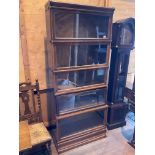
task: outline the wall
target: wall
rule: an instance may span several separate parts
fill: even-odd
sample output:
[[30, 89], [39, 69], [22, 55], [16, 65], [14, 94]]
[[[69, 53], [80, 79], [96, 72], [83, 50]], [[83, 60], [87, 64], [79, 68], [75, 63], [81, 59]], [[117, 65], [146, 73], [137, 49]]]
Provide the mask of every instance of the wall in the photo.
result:
[[114, 21], [122, 19], [129, 17], [135, 17], [135, 0], [111, 0], [111, 4], [109, 4], [113, 7], [115, 7], [114, 20]]
[[[28, 78], [33, 82], [37, 79], [39, 80], [40, 85], [40, 89], [45, 89], [47, 88], [46, 81], [46, 69], [47, 71], [46, 64], [46, 55], [44, 40], [46, 37], [46, 30], [45, 11], [44, 7], [48, 0], [42, 0], [38, 1], [34, 0], [20, 0], [20, 20], [23, 24], [21, 27], [21, 40], [23, 44], [20, 44], [19, 51], [19, 76], [20, 82], [26, 81], [27, 77]], [[114, 15], [114, 21], [118, 20], [119, 19], [130, 17], [134, 17], [134, 0], [111, 0], [109, 5], [116, 8]], [[56, 1], [67, 2], [72, 2], [82, 4], [100, 6], [104, 6], [105, 4], [103, 0], [76, 0], [78, 1], [72, 0], [58, 0]], [[47, 107], [50, 107], [50, 102], [47, 102], [47, 99], [45, 94], [43, 98], [42, 96], [43, 112], [43, 118], [46, 123], [47, 123], [50, 118], [49, 117], [50, 109], [48, 113]]]
[[20, 41], [19, 48], [19, 76], [20, 82], [24, 82], [25, 80], [25, 74], [24, 70], [23, 59], [21, 46], [21, 42]]

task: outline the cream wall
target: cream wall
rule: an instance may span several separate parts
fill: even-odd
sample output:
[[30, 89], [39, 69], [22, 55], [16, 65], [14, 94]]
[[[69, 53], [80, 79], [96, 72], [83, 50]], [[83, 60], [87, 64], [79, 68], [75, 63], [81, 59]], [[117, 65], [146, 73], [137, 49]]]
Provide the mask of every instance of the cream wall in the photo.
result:
[[20, 82], [24, 82], [25, 80], [25, 74], [24, 69], [23, 58], [22, 54], [21, 43], [19, 43], [20, 47], [19, 45], [19, 75], [20, 79], [19, 77], [20, 81]]
[[135, 0], [111, 0], [111, 6], [114, 7], [115, 7], [114, 20], [114, 21], [122, 19], [129, 17], [135, 17]]

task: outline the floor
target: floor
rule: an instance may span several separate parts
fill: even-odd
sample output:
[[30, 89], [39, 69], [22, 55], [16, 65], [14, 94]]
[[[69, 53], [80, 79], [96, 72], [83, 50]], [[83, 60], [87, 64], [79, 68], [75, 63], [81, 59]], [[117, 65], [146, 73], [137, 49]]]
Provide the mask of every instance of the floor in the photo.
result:
[[[106, 138], [93, 142], [83, 146], [77, 148], [66, 152], [61, 154], [62, 155], [133, 155], [135, 154], [135, 150], [127, 142], [131, 140], [133, 134], [134, 124], [134, 114], [130, 112], [131, 113], [128, 113], [126, 118], [127, 124], [125, 127], [119, 128], [109, 131], [108, 130], [107, 136]], [[52, 155], [58, 155], [56, 149], [54, 145], [52, 145]]]

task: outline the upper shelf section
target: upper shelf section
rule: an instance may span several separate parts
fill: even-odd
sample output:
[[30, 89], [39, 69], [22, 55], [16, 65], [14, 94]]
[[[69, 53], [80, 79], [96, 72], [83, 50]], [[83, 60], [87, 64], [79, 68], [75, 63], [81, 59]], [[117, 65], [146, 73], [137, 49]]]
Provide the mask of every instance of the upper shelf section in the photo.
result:
[[63, 11], [58, 10], [54, 12], [54, 29], [55, 35], [54, 33], [54, 38], [59, 39], [64, 38], [74, 38], [78, 39], [83, 38], [102, 38], [104, 39], [109, 38], [108, 33], [108, 31], [109, 17], [105, 16], [88, 14], [78, 13], [71, 13], [65, 14], [65, 12]]
[[111, 36], [112, 18], [114, 10], [114, 8], [97, 7], [80, 5], [75, 4], [59, 3], [53, 2], [49, 2], [48, 6], [49, 14], [48, 19], [50, 19], [50, 29], [51, 35], [50, 40], [53, 40], [53, 44], [56, 41], [69, 40], [67, 41], [74, 40], [79, 40], [85, 39], [85, 41], [95, 40], [102, 41], [111, 40]]
[[106, 7], [110, 6], [111, 2], [110, 4], [111, 0], [49, 0], [53, 2], [65, 3], [76, 4], [90, 6], [102, 7]]
[[57, 8], [55, 9], [59, 8], [60, 9], [71, 10], [84, 12], [88, 12], [88, 11], [90, 12], [106, 14], [113, 15], [113, 13], [115, 9], [116, 8], [109, 7], [95, 6], [91, 6], [78, 4], [64, 3], [58, 2], [54, 2], [50, 1], [47, 6], [47, 8], [54, 8], [52, 9]]

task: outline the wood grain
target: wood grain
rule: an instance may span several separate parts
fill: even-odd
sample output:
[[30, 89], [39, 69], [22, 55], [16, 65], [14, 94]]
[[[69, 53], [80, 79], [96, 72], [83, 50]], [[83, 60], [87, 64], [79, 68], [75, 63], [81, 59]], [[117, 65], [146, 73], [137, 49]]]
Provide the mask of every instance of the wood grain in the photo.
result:
[[23, 12], [23, 4], [21, 0], [20, 2], [20, 17], [19, 15], [20, 19], [20, 39], [21, 43], [20, 46], [21, 44], [20, 48], [21, 46], [20, 50], [22, 51], [22, 55], [24, 59], [23, 60], [23, 64], [25, 75], [24, 73], [25, 77], [25, 81], [27, 82], [30, 82], [31, 78], [30, 77], [29, 62], [28, 54], [27, 49], [27, 40], [26, 35], [25, 24], [25, 20]]
[[24, 69], [23, 58], [21, 44], [21, 40], [19, 43], [19, 74], [20, 72], [19, 77], [19, 82], [21, 82], [25, 81], [25, 73]]
[[23, 151], [32, 147], [31, 142], [30, 133], [28, 125], [28, 122], [26, 121], [23, 121], [19, 122], [19, 151]]

